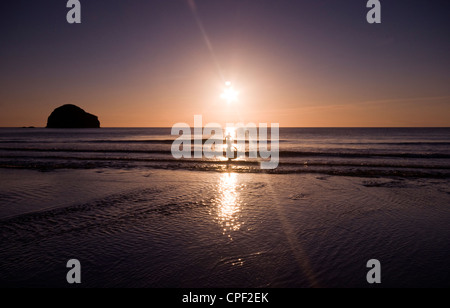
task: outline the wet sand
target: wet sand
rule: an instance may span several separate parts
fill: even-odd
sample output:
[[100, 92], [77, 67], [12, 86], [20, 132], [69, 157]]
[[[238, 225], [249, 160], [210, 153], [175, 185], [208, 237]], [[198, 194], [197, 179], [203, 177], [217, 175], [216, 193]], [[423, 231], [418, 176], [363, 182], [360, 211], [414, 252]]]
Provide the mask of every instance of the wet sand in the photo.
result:
[[82, 287], [368, 287], [366, 261], [377, 258], [382, 264], [382, 287], [450, 287], [450, 192], [448, 179], [439, 179], [338, 177], [309, 174], [257, 174], [133, 169], [129, 170], [96, 169], [92, 170], [60, 170], [49, 172], [3, 169], [0, 188], [0, 221], [1, 225], [0, 286], [62, 287], [69, 286], [66, 281], [66, 262], [73, 258], [80, 260], [82, 267]]

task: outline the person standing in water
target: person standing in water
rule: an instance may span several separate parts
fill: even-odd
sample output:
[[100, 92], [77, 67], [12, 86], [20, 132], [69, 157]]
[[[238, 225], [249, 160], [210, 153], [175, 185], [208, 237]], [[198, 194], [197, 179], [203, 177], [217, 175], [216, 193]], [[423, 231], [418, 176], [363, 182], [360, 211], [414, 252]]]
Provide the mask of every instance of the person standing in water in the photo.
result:
[[227, 148], [226, 151], [226, 157], [228, 158], [228, 162], [229, 162], [236, 157], [234, 155], [236, 148], [233, 144], [234, 144], [233, 139], [229, 131], [228, 133], [225, 139], [226, 139]]

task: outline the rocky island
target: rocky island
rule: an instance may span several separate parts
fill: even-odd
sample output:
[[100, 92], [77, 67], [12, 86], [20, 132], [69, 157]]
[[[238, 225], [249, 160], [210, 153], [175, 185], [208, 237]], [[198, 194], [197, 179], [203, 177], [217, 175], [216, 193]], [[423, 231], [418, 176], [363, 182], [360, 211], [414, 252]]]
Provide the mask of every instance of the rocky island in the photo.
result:
[[97, 116], [88, 113], [79, 107], [71, 104], [67, 104], [55, 109], [51, 114], [48, 119], [46, 128], [100, 128], [100, 123]]

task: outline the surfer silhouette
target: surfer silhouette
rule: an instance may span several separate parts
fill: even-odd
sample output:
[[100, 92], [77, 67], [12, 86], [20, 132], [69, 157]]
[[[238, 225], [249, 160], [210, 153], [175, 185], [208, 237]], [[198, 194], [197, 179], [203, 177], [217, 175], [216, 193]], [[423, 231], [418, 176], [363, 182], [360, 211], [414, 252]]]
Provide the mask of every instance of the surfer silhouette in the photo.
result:
[[226, 139], [227, 148], [226, 151], [226, 157], [228, 158], [228, 162], [235, 158], [235, 154], [236, 148], [233, 144], [233, 139], [230, 133], [228, 131], [228, 133], [225, 139]]

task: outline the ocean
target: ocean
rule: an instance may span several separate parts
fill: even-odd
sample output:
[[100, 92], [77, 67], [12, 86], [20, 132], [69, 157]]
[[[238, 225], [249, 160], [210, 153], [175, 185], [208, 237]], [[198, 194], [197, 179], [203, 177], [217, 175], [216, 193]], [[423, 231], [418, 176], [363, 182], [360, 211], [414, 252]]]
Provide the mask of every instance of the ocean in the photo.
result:
[[67, 260], [74, 258], [82, 263], [84, 287], [371, 287], [366, 280], [368, 259], [378, 259], [382, 266], [382, 287], [450, 287], [450, 128], [280, 128], [279, 152], [280, 164], [274, 171], [260, 169], [261, 159], [241, 158], [228, 163], [225, 159], [173, 159], [170, 148], [174, 139], [169, 128], [35, 129], [0, 128], [0, 287], [66, 287]]
[[[450, 128], [403, 128], [280, 128], [280, 165], [273, 173], [315, 173], [335, 175], [368, 176], [392, 176], [448, 178], [450, 174]], [[208, 171], [223, 171], [230, 167], [221, 159], [185, 159], [175, 160], [171, 153], [171, 145], [176, 137], [172, 136], [170, 128], [105, 128], [90, 130], [14, 129], [0, 129], [0, 168], [14, 168], [38, 170], [73, 169], [88, 169], [101, 167], [114, 168], [151, 168]], [[232, 172], [264, 172], [256, 161], [248, 159], [238, 159], [231, 167]]]

